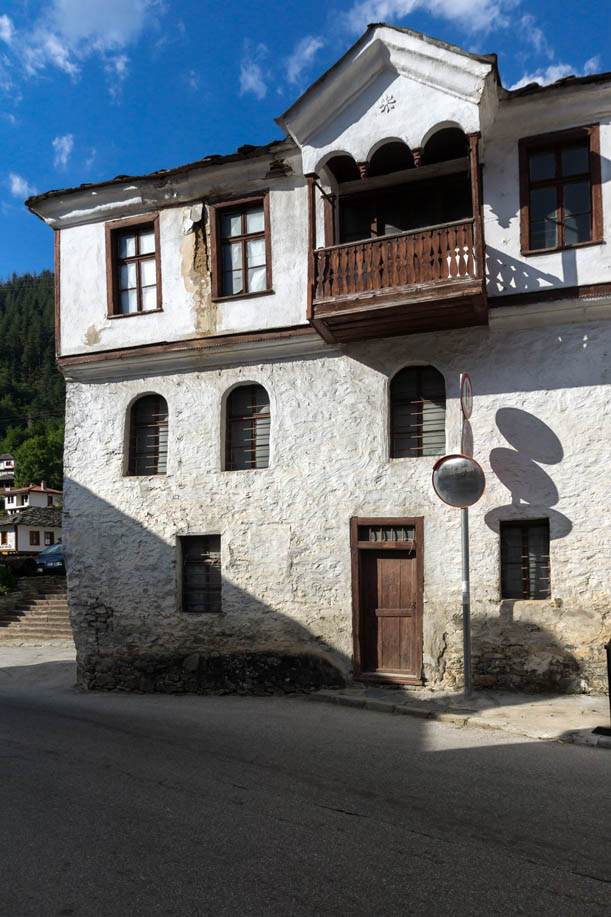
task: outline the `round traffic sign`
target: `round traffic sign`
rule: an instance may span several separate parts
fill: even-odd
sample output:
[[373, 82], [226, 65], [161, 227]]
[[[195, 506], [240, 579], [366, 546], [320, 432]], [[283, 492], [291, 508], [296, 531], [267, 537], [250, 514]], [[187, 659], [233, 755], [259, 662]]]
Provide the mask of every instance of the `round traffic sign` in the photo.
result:
[[469, 419], [472, 413], [473, 403], [473, 394], [472, 385], [470, 377], [467, 373], [461, 374], [460, 398], [462, 410], [465, 418]]
[[471, 457], [461, 454], [446, 455], [437, 461], [433, 469], [432, 479], [433, 487], [438, 497], [447, 504], [459, 508], [465, 508], [474, 504], [481, 498], [485, 489], [485, 475], [480, 465]]

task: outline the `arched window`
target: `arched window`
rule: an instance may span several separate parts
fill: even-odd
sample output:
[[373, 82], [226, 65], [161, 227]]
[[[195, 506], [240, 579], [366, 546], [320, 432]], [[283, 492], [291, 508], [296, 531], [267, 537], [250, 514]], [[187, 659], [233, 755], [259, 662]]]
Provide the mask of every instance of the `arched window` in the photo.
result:
[[128, 474], [137, 476], [167, 474], [168, 429], [168, 413], [167, 402], [162, 396], [151, 394], [140, 398], [132, 404], [130, 411], [130, 432]]
[[390, 387], [390, 458], [396, 458], [441, 455], [445, 453], [445, 385], [443, 375], [432, 366], [418, 366], [405, 368], [397, 373], [392, 380]]
[[238, 387], [231, 392], [227, 401], [226, 444], [225, 470], [241, 470], [267, 468], [269, 464], [270, 426], [271, 421], [269, 395], [261, 385], [253, 384]]

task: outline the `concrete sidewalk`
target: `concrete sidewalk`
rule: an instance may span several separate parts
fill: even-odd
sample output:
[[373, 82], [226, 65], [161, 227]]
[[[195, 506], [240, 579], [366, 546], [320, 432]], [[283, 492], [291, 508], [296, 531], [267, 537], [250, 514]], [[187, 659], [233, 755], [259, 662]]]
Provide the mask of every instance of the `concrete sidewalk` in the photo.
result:
[[433, 691], [425, 688], [408, 688], [404, 686], [369, 686], [362, 684], [339, 689], [324, 689], [308, 696], [309, 701], [330, 703], [394, 714], [414, 716], [453, 724], [459, 727], [472, 727], [503, 731], [508, 733], [542, 740], [572, 743], [611, 749], [611, 736], [592, 733], [596, 727], [610, 727], [610, 710], [608, 697], [583, 695], [540, 695], [477, 690], [467, 699], [462, 693]]

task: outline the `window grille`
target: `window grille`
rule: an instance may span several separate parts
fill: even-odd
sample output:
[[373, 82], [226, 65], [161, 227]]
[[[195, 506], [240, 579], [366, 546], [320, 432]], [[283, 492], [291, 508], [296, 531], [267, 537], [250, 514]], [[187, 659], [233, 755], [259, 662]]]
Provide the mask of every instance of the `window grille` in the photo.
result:
[[522, 522], [500, 522], [501, 546], [501, 583], [502, 597], [509, 599], [546, 599], [551, 597], [549, 535], [549, 520]]
[[218, 613], [222, 611], [221, 600], [222, 581], [221, 576], [221, 538], [218, 534], [206, 536], [189, 536], [181, 538], [182, 562], [182, 610], [186, 613]]
[[415, 539], [415, 526], [410, 526], [364, 525], [366, 526], [358, 526], [358, 542], [388, 543], [407, 542], [414, 543]]
[[390, 454], [391, 458], [443, 455], [445, 451], [445, 385], [443, 375], [432, 366], [407, 367], [396, 374], [392, 380], [390, 388], [390, 415], [391, 433]]
[[168, 428], [168, 410], [166, 400], [158, 395], [148, 395], [139, 399], [131, 406], [130, 447], [128, 475], [148, 475], [167, 474]]
[[269, 397], [265, 389], [259, 385], [248, 385], [233, 389], [227, 401], [227, 421], [226, 470], [260, 469], [269, 467], [270, 433], [271, 419]]

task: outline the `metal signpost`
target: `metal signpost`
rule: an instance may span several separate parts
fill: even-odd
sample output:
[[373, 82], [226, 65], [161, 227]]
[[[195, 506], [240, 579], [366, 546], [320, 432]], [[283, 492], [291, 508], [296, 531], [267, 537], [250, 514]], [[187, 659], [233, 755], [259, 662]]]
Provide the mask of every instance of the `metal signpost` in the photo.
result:
[[472, 412], [473, 401], [471, 380], [468, 374], [461, 374], [461, 399], [462, 419], [461, 454], [443, 456], [433, 467], [433, 486], [437, 495], [447, 504], [461, 509], [462, 579], [463, 648], [464, 654], [464, 696], [469, 696], [472, 691], [471, 662], [469, 545], [469, 531], [468, 508], [480, 499], [485, 489], [485, 476], [480, 466], [473, 458], [473, 433], [469, 419]]

